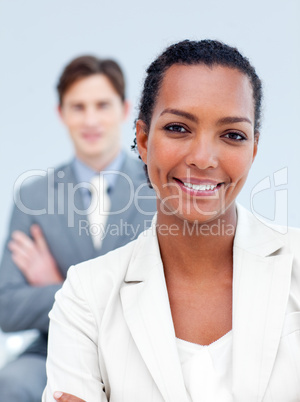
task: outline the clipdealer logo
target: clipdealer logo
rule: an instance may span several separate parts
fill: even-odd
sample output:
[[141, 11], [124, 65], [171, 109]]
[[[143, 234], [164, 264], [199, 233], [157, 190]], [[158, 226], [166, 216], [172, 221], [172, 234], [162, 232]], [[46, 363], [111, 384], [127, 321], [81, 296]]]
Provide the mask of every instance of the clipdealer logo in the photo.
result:
[[[86, 216], [91, 212], [91, 208], [99, 208], [99, 203], [94, 203], [85, 208], [81, 208], [75, 202], [76, 196], [76, 192], [85, 189], [89, 191], [91, 186], [90, 182], [81, 182], [76, 184], [72, 182], [58, 181], [64, 179], [65, 173], [61, 171], [56, 172], [54, 168], [49, 168], [46, 170], [32, 170], [25, 172], [19, 176], [14, 185], [14, 202], [18, 209], [25, 214], [33, 216], [48, 215], [67, 215], [68, 223], [68, 227], [74, 227], [75, 221], [75, 215]], [[136, 189], [132, 180], [126, 173], [116, 171], [105, 171], [101, 175], [113, 175], [122, 176], [118, 179], [118, 183], [122, 182], [122, 187], [124, 190], [123, 198], [119, 199], [119, 209], [115, 209], [106, 213], [110, 215], [117, 215], [122, 214], [126, 211], [134, 204], [137, 211], [145, 216], [152, 216], [155, 211], [144, 210], [141, 201], [153, 200], [157, 198], [154, 193], [151, 195], [143, 193], [143, 189], [148, 188], [148, 183], [142, 183]], [[46, 179], [45, 188], [47, 203], [40, 209], [36, 203], [35, 207], [26, 205], [22, 197], [22, 188], [30, 180], [37, 177], [42, 177]]]
[[[80, 209], [75, 203], [75, 193], [81, 189], [90, 189], [90, 182], [84, 182], [76, 183], [63, 181], [65, 174], [63, 171], [55, 171], [54, 167], [46, 170], [32, 170], [25, 172], [19, 176], [14, 185], [14, 201], [19, 210], [26, 214], [34, 216], [45, 215], [45, 214], [52, 215], [56, 214], [61, 215], [66, 214], [68, 221], [68, 227], [74, 227], [75, 221], [75, 215], [86, 216], [90, 211], [90, 207]], [[288, 191], [286, 187], [288, 183], [288, 169], [285, 167], [273, 173], [273, 177], [268, 175], [254, 186], [251, 192], [250, 199], [250, 209], [254, 216], [263, 223], [283, 234], [287, 233], [288, 223]], [[144, 211], [140, 202], [142, 200], [152, 200], [156, 199], [156, 195], [143, 194], [143, 188], [148, 187], [148, 183], [144, 183], [135, 189], [132, 180], [127, 174], [117, 171], [107, 171], [102, 174], [114, 174], [120, 176], [126, 181], [127, 190], [124, 194], [124, 204], [119, 210], [109, 211], [109, 215], [117, 215], [123, 213], [134, 203], [136, 209], [141, 215], [150, 216], [156, 211]], [[43, 208], [37, 208], [30, 207], [23, 202], [20, 189], [30, 180], [37, 177], [45, 177], [47, 181], [45, 185], [45, 190], [47, 193], [47, 205], [43, 205]], [[254, 205], [254, 200], [257, 195], [267, 191], [273, 193], [273, 205], [270, 205], [270, 211], [274, 211], [272, 219], [268, 218], [257, 210]], [[216, 195], [218, 196], [221, 208], [224, 212], [226, 208], [224, 203], [226, 190], [224, 188], [224, 193]], [[178, 209], [182, 208], [182, 201], [179, 195], [171, 197], [178, 197]], [[161, 207], [164, 213], [169, 214], [174, 213], [171, 211], [164, 211], [164, 200], [162, 200]], [[84, 219], [81, 226], [81, 230], [86, 230], [86, 225]], [[279, 221], [281, 226], [273, 226]], [[158, 197], [161, 197], [157, 188]], [[225, 231], [222, 227], [221, 232]], [[128, 198], [125, 199], [127, 193]], [[195, 208], [198, 206], [193, 204]]]
[[[273, 173], [273, 181], [269, 175], [263, 179], [258, 183], [254, 187], [251, 192], [250, 203], [251, 211], [256, 218], [263, 223], [268, 226], [272, 226], [273, 229], [282, 234], [286, 234], [288, 230], [288, 191], [285, 187], [288, 183], [288, 169], [289, 168], [285, 167]], [[270, 211], [274, 211], [273, 215], [273, 219], [268, 218], [257, 211], [254, 206], [254, 199], [256, 195], [268, 191], [272, 191], [274, 195], [273, 197], [273, 205], [270, 205]], [[280, 221], [280, 226], [275, 224]]]

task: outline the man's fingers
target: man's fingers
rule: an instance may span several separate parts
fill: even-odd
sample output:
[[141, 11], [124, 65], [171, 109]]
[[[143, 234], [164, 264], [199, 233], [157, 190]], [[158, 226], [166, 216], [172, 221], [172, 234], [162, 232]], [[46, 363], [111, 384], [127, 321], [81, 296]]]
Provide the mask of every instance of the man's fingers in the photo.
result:
[[48, 246], [42, 231], [39, 225], [35, 224], [31, 226], [30, 230], [33, 238], [37, 245], [39, 249], [43, 250], [47, 249], [48, 251]]
[[75, 396], [68, 394], [60, 392], [58, 392], [58, 391], [54, 393], [54, 398], [56, 401], [63, 402], [85, 402], [85, 401]]
[[16, 264], [20, 271], [22, 271], [25, 275], [26, 276], [27, 271], [28, 273], [29, 267], [28, 260], [16, 254], [12, 254], [12, 259], [15, 264]]
[[12, 253], [12, 257], [17, 257], [22, 260], [26, 263], [28, 263], [31, 253], [23, 247], [18, 244], [18, 243], [14, 241], [11, 241], [8, 243], [8, 247], [9, 249]]
[[20, 231], [14, 231], [12, 234], [12, 242], [14, 242], [24, 249], [28, 250], [32, 250], [34, 246], [34, 244], [31, 238], [24, 233]]

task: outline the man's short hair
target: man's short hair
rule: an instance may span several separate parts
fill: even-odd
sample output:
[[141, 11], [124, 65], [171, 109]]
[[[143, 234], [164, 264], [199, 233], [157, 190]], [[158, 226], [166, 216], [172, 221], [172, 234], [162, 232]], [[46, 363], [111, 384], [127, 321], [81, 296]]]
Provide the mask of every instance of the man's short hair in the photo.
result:
[[75, 82], [83, 78], [86, 78], [92, 75], [98, 74], [102, 74], [107, 77], [124, 103], [125, 97], [125, 81], [123, 72], [118, 63], [111, 59], [102, 59], [89, 55], [84, 55], [76, 58], [69, 63], [64, 69], [59, 79], [57, 86], [60, 107], [62, 104], [64, 95]]

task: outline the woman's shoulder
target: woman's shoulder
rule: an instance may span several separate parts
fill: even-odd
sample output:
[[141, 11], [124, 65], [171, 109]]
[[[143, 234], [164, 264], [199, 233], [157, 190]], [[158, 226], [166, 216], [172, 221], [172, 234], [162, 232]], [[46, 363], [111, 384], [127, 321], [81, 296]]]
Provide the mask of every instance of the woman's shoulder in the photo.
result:
[[237, 211], [238, 213], [238, 219], [234, 243], [235, 250], [242, 250], [261, 257], [265, 257], [283, 255], [293, 255], [294, 265], [296, 267], [300, 261], [300, 229], [289, 227], [286, 225], [274, 225], [274, 223], [269, 221], [263, 221], [260, 217], [238, 205]]
[[81, 263], [70, 268], [68, 272], [66, 281], [86, 299], [92, 306], [106, 305], [108, 301], [119, 297], [121, 287], [130, 275], [132, 271], [143, 271], [143, 266], [145, 262], [150, 254], [154, 255], [159, 258], [156, 236], [152, 227], [140, 234], [138, 238], [122, 247], [109, 252], [104, 255]]
[[288, 227], [287, 230], [287, 232], [284, 237], [285, 239], [285, 241], [290, 248], [293, 253], [297, 253], [299, 256], [300, 259], [300, 228], [292, 227]]
[[107, 288], [116, 286], [123, 281], [131, 261], [132, 260], [138, 239], [137, 239], [124, 246], [111, 251], [104, 255], [86, 261], [76, 265], [72, 268], [68, 274], [68, 278], [76, 274], [79, 280], [84, 287], [88, 287]]
[[123, 247], [110, 252], [105, 255], [92, 259], [70, 267], [67, 274], [67, 277], [62, 287], [55, 295], [55, 303], [49, 317], [52, 319], [61, 315], [61, 311], [73, 311], [73, 314], [84, 319], [86, 324], [90, 322], [92, 328], [100, 324], [103, 315], [108, 306], [114, 304], [117, 299], [135, 248], [137, 239]]

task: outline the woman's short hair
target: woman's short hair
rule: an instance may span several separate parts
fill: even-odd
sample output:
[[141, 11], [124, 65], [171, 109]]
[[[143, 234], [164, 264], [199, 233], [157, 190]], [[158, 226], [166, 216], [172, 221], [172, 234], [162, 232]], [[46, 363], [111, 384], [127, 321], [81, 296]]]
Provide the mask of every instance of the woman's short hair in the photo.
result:
[[125, 82], [124, 75], [121, 68], [118, 63], [111, 59], [102, 59], [89, 55], [85, 55], [73, 59], [64, 69], [58, 81], [57, 88], [60, 107], [62, 104], [64, 95], [73, 84], [79, 80], [97, 74], [102, 74], [107, 77], [124, 103], [125, 97]]
[[215, 40], [207, 40], [195, 41], [185, 40], [168, 47], [148, 68], [143, 90], [140, 101], [138, 118], [144, 121], [149, 129], [154, 107], [165, 73], [173, 64], [192, 65], [202, 64], [210, 67], [218, 65], [236, 69], [248, 76], [252, 86], [253, 92], [255, 115], [255, 132], [260, 128], [262, 93], [262, 84], [254, 68], [250, 63], [248, 59], [241, 54], [237, 49]]

